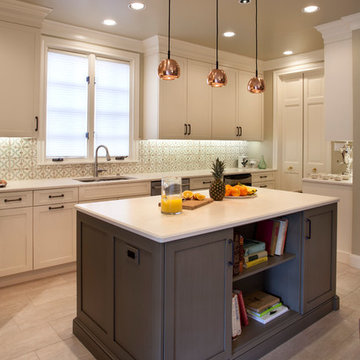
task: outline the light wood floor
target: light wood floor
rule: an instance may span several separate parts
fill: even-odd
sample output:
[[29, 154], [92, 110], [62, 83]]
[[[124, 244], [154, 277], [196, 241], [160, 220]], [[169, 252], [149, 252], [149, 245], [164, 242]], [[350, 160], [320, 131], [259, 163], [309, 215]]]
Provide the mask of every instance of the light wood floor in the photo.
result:
[[[76, 292], [75, 288], [76, 282], [74, 272], [45, 279], [0, 289], [0, 360], [49, 360], [95, 359], [87, 350], [72, 334], [72, 320], [75, 316]], [[318, 360], [353, 360], [360, 359], [359, 321], [360, 315], [360, 270], [338, 263], [338, 277], [337, 292], [340, 297], [341, 309], [328, 315], [304, 331], [262, 358], [262, 360], [285, 360], [289, 359]]]

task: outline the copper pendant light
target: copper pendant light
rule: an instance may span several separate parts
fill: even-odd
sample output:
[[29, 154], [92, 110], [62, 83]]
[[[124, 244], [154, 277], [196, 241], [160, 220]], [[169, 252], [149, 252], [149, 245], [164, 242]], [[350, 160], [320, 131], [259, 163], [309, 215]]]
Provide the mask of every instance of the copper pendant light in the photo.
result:
[[180, 77], [180, 68], [178, 64], [175, 60], [170, 58], [170, 26], [171, 24], [170, 19], [171, 11], [170, 13], [171, 7], [170, 0], [169, 0], [168, 19], [168, 55], [167, 59], [162, 60], [159, 65], [158, 68], [158, 76], [163, 80], [172, 80], [176, 79]]
[[213, 87], [222, 87], [226, 85], [227, 83], [227, 77], [224, 71], [218, 68], [218, 0], [216, 0], [216, 68], [211, 71], [208, 76], [207, 80], [207, 84]]
[[256, 13], [255, 17], [256, 29], [256, 72], [255, 77], [251, 78], [248, 83], [247, 87], [248, 91], [255, 94], [259, 94], [264, 92], [265, 90], [265, 83], [263, 78], [258, 76], [258, 32], [257, 15], [258, 11], [257, 4], [257, 0], [255, 0]]

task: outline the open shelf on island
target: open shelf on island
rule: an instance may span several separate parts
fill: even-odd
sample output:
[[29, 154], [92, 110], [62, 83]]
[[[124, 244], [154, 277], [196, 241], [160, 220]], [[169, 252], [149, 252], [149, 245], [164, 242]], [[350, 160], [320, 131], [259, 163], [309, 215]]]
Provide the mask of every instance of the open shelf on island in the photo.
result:
[[249, 325], [242, 328], [242, 334], [232, 341], [232, 350], [233, 358], [247, 351], [253, 347], [257, 344], [262, 342], [262, 340], [268, 338], [273, 333], [275, 334], [282, 329], [288, 326], [292, 323], [296, 321], [301, 315], [295, 311], [289, 310], [289, 311], [275, 319], [266, 324], [263, 324], [253, 319], [249, 318]]
[[267, 262], [262, 263], [254, 266], [247, 269], [244, 269], [242, 273], [238, 275], [233, 277], [233, 282], [240, 280], [252, 275], [279, 265], [295, 258], [296, 256], [295, 254], [287, 253], [282, 254], [284, 255], [278, 256], [269, 257]]

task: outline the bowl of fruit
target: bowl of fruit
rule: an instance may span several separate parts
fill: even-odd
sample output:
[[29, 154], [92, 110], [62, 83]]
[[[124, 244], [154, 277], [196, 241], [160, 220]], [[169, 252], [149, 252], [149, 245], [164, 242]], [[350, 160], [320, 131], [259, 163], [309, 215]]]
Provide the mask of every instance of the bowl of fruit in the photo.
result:
[[229, 185], [228, 183], [225, 187], [225, 198], [240, 199], [249, 198], [253, 198], [257, 196], [256, 191], [257, 193], [257, 189], [244, 185], [240, 184], [233, 186]]

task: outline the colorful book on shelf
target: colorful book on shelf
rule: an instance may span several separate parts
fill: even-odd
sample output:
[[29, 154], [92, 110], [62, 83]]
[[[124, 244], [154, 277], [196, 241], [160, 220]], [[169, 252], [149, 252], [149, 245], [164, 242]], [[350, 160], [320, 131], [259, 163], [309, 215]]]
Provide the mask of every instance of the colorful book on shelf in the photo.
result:
[[244, 299], [245, 304], [246, 308], [256, 312], [258, 313], [262, 313], [262, 312], [280, 302], [280, 299], [277, 297], [262, 291], [256, 291], [245, 296]]
[[244, 266], [246, 269], [254, 266], [268, 261], [268, 256], [264, 256], [266, 257], [263, 257], [247, 262], [244, 263]]
[[235, 338], [241, 334], [241, 327], [240, 312], [239, 307], [238, 298], [237, 294], [233, 294], [232, 299], [232, 338]]
[[265, 250], [265, 244], [264, 242], [252, 239], [245, 239], [244, 242], [244, 256], [247, 256]]
[[257, 312], [249, 309], [246, 309], [246, 310], [248, 313], [258, 317], [262, 317], [275, 309], [280, 306], [283, 305], [281, 302], [278, 303], [268, 308], [262, 312], [260, 313]]
[[280, 305], [280, 306], [269, 312], [263, 316], [261, 317], [259, 317], [248, 312], [248, 316], [253, 319], [263, 324], [266, 324], [271, 321], [275, 319], [283, 314], [289, 310], [286, 306], [282, 305]]
[[241, 290], [234, 290], [234, 292], [236, 295], [237, 293], [240, 312], [241, 325], [243, 326], [247, 326], [249, 323], [244, 301], [243, 297], [242, 292]]
[[269, 256], [274, 256], [279, 234], [280, 225], [280, 221], [278, 220], [273, 220], [273, 224], [271, 242], [270, 251]]
[[233, 253], [234, 251], [233, 271], [233, 276], [236, 276], [243, 271], [244, 252], [244, 248], [243, 247], [244, 241], [243, 236], [238, 233], [234, 233], [234, 246]]
[[280, 224], [279, 233], [277, 242], [275, 250], [275, 255], [283, 255], [284, 251], [288, 226], [288, 219], [284, 218], [284, 219], [279, 220]]
[[244, 257], [244, 262], [249, 262], [260, 258], [267, 257], [268, 255], [267, 251], [265, 250], [258, 252]]

